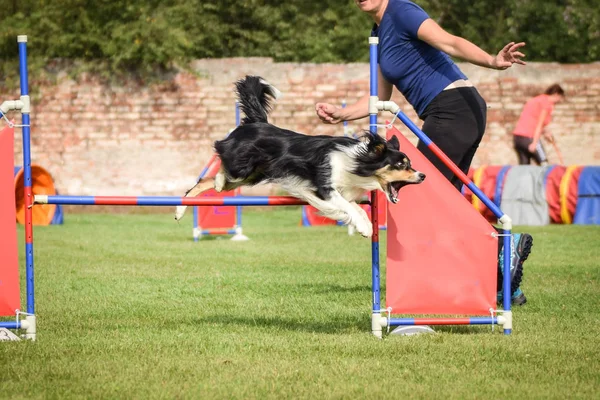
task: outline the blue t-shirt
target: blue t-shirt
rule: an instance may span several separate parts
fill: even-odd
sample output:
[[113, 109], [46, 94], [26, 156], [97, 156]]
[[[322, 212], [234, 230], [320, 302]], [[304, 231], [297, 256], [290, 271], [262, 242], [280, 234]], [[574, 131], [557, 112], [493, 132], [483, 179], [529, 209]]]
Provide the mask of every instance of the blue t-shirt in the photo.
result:
[[467, 79], [457, 66], [448, 55], [417, 38], [417, 33], [420, 26], [429, 17], [423, 9], [411, 1], [405, 0], [390, 0], [381, 21], [380, 25], [373, 28], [372, 36], [379, 36], [378, 52], [379, 64], [383, 76], [399, 90], [420, 115], [424, 112], [429, 103], [449, 84], [460, 79]]

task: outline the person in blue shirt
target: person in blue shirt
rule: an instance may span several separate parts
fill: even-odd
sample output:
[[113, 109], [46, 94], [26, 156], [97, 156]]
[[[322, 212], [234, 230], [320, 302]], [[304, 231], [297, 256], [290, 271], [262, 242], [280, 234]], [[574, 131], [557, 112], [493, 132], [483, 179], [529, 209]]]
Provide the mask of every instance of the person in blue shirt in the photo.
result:
[[[509, 43], [495, 55], [491, 55], [466, 39], [448, 33], [441, 27], [418, 5], [408, 0], [354, 0], [358, 7], [371, 16], [375, 23], [372, 35], [379, 37], [378, 96], [380, 100], [390, 100], [394, 86], [401, 92], [424, 122], [421, 130], [466, 174], [485, 131], [487, 108], [486, 103], [477, 90], [450, 57], [455, 57], [479, 66], [497, 70], [504, 70], [515, 64], [525, 65], [521, 50], [525, 43]], [[369, 93], [355, 103], [344, 108], [326, 103], [316, 103], [316, 113], [323, 122], [333, 124], [368, 117]], [[527, 300], [518, 287], [521, 278], [523, 261], [528, 257], [532, 244], [532, 237], [527, 234], [515, 234], [512, 265], [513, 280], [516, 284], [512, 303], [521, 304]], [[433, 154], [424, 143], [420, 142], [417, 147], [434, 166], [460, 191], [462, 184], [446, 165]]]

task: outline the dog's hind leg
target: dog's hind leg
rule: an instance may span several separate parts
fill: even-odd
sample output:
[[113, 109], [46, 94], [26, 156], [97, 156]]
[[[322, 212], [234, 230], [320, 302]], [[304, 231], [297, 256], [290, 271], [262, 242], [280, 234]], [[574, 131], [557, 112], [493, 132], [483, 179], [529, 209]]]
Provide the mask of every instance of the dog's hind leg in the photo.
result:
[[248, 184], [247, 180], [239, 179], [234, 179], [228, 176], [228, 175], [222, 165], [220, 169], [216, 175], [214, 179], [214, 188], [217, 192], [228, 191], [233, 190], [241, 186]]
[[226, 177], [225, 173], [222, 167], [221, 168], [215, 177], [214, 183], [214, 187], [217, 192], [221, 192], [225, 188], [227, 180]]
[[[196, 185], [186, 192], [185, 197], [195, 197], [204, 192], [215, 187], [215, 178], [202, 178]], [[187, 208], [187, 206], [176, 206], [175, 220], [179, 221], [184, 215]]]

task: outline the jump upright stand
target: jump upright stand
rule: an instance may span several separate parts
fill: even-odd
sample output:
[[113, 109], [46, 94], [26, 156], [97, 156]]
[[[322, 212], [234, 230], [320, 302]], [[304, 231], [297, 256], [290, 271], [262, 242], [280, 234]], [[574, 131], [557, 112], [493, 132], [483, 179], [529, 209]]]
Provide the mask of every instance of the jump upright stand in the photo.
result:
[[[25, 331], [24, 337], [31, 340], [36, 340], [36, 320], [34, 302], [34, 274], [33, 231], [31, 207], [35, 204], [148, 206], [270, 206], [303, 205], [308, 203], [292, 197], [252, 197], [238, 196], [217, 198], [205, 197], [192, 198], [145, 196], [54, 196], [38, 195], [33, 198], [31, 183], [30, 125], [30, 102], [28, 94], [26, 36], [18, 36], [20, 67], [21, 99], [4, 102], [0, 107], [0, 119], [10, 110], [19, 110], [22, 115], [24, 188], [25, 200], [25, 244], [27, 305], [26, 312], [16, 311], [16, 322], [0, 322], [0, 328]], [[383, 329], [392, 326], [402, 326], [474, 324], [481, 325], [502, 325], [506, 335], [512, 333], [512, 323], [510, 283], [511, 234], [512, 224], [511, 219], [506, 215], [477, 188], [440, 150], [400, 109], [394, 102], [378, 100], [377, 75], [377, 54], [378, 38], [372, 36], [369, 40], [370, 46], [370, 96], [369, 109], [371, 134], [377, 135], [377, 117], [380, 111], [390, 111], [398, 118], [450, 168], [460, 179], [498, 217], [502, 227], [504, 250], [503, 310], [492, 310], [491, 317], [453, 318], [392, 318], [393, 310], [382, 309], [380, 291], [379, 231], [378, 206], [376, 192], [371, 192], [371, 218], [373, 225], [373, 233], [371, 245], [372, 255], [372, 315], [371, 320], [372, 334], [379, 338], [383, 337]], [[6, 227], [11, 229], [14, 235], [14, 227]], [[390, 229], [388, 225], [388, 243]], [[495, 312], [502, 315], [494, 316]]]
[[[496, 310], [490, 309], [491, 317], [449, 318], [391, 318], [392, 310], [382, 309], [380, 301], [380, 274], [379, 251], [379, 236], [377, 218], [377, 203], [375, 199], [375, 193], [372, 194], [372, 216], [373, 226], [372, 249], [372, 332], [378, 339], [382, 337], [383, 328], [394, 326], [441, 325], [496, 325], [502, 325], [505, 335], [512, 333], [513, 322], [511, 309], [510, 272], [512, 221], [477, 187], [467, 177], [400, 109], [398, 105], [391, 101], [380, 101], [378, 97], [378, 37], [371, 36], [369, 40], [370, 52], [370, 96], [369, 101], [370, 133], [377, 136], [377, 118], [380, 111], [389, 111], [404, 123], [459, 179], [496, 215], [502, 228], [504, 262], [503, 269], [503, 310]], [[502, 315], [494, 316], [497, 312]]]
[[21, 95], [19, 100], [4, 101], [0, 106], [0, 120], [6, 118], [5, 114], [13, 110], [19, 111], [22, 116], [22, 120], [23, 154], [24, 191], [25, 211], [25, 249], [26, 271], [26, 297], [27, 301], [26, 312], [15, 310], [16, 318], [15, 322], [0, 322], [0, 328], [25, 331], [24, 338], [32, 340], [36, 340], [36, 326], [34, 284], [33, 232], [31, 207], [33, 203], [31, 165], [30, 138], [30, 103], [28, 79], [27, 54], [27, 35], [19, 35], [17, 39], [19, 56], [20, 91]]

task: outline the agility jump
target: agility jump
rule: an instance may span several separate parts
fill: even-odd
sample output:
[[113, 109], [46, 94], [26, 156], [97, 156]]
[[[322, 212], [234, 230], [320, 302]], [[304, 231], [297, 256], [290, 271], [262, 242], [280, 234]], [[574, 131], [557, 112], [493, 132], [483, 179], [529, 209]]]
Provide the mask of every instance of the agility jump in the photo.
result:
[[[372, 334], [381, 339], [384, 327], [423, 325], [503, 325], [504, 334], [511, 334], [513, 321], [510, 309], [510, 251], [511, 219], [480, 191], [400, 109], [398, 105], [390, 101], [379, 101], [377, 97], [377, 53], [378, 39], [372, 36], [369, 40], [370, 48], [370, 133], [377, 135], [377, 117], [380, 111], [390, 111], [424, 142], [497, 217], [502, 225], [502, 233], [504, 245], [503, 288], [503, 310], [495, 310], [495, 288], [486, 287], [483, 305], [471, 308], [477, 309], [475, 314], [468, 308], [459, 307], [470, 302], [468, 290], [466, 298], [450, 301], [450, 306], [457, 305], [456, 314], [491, 315], [486, 317], [446, 318], [393, 318], [392, 314], [400, 313], [403, 308], [392, 306], [382, 309], [380, 293], [379, 226], [378, 220], [377, 193], [371, 192], [371, 221], [373, 226], [372, 245]], [[151, 206], [198, 206], [215, 205], [246, 206], [254, 205], [267, 206], [299, 205], [307, 203], [291, 197], [237, 197], [217, 198], [132, 196], [128, 197], [112, 196], [35, 196], [35, 202], [31, 190], [30, 129], [28, 86], [27, 81], [26, 36], [18, 36], [20, 60], [21, 100], [2, 103], [0, 118], [10, 110], [19, 110], [22, 114], [23, 144], [26, 214], [25, 237], [27, 300], [27, 313], [16, 310], [16, 322], [0, 322], [0, 328], [24, 329], [26, 338], [36, 340], [34, 297], [33, 229], [31, 222], [31, 207], [36, 204]], [[388, 303], [393, 303], [389, 297], [399, 295], [401, 299], [404, 293], [393, 293], [390, 271], [390, 250], [403, 250], [405, 244], [394, 241], [406, 222], [396, 218], [403, 206], [396, 206], [389, 209], [388, 251]], [[456, 226], [463, 224], [474, 225], [472, 214], [486, 222], [468, 203], [462, 200], [471, 211], [470, 215], [453, 215], [454, 210], [440, 209], [437, 203], [434, 218], [443, 213], [451, 216], [447, 218]], [[482, 245], [488, 249], [494, 248], [499, 237], [489, 229], [478, 236], [469, 239], [472, 247]], [[488, 275], [493, 277], [495, 284], [496, 264], [496, 250], [488, 252], [485, 258]], [[433, 238], [428, 238], [432, 251], [439, 253], [438, 249], [447, 250], [448, 246], [442, 246], [439, 238], [431, 232], [424, 232]], [[434, 310], [420, 309], [413, 312], [409, 309], [406, 313], [438, 314]], [[421, 256], [420, 252], [412, 253], [408, 252], [402, 256], [412, 262], [414, 254]], [[9, 234], [15, 232], [11, 226], [0, 227]], [[473, 248], [458, 249], [458, 254], [469, 253]], [[435, 293], [425, 293], [415, 301], [420, 302], [425, 297]], [[483, 258], [467, 259], [471, 265]], [[419, 194], [421, 187], [416, 187], [410, 193]], [[425, 275], [430, 280], [436, 280], [435, 275]], [[436, 288], [444, 291], [443, 283]], [[446, 254], [438, 254], [438, 258], [445, 258]], [[413, 281], [403, 283], [414, 286]], [[441, 299], [450, 298], [445, 293]], [[470, 282], [476, 286], [480, 282]], [[400, 134], [401, 140], [407, 141]], [[460, 197], [459, 193], [451, 188]]]
[[[3, 118], [7, 119], [6, 115], [9, 111], [16, 110], [22, 114], [22, 123], [23, 161], [25, 220], [26, 293], [27, 299], [26, 312], [20, 311], [19, 291], [18, 280], [11, 288], [4, 288], [0, 293], [8, 294], [9, 298], [0, 298], [3, 302], [0, 306], [0, 315], [12, 315], [6, 313], [11, 311], [16, 318], [16, 322], [0, 322], [0, 328], [25, 330], [25, 338], [35, 340], [36, 336], [36, 325], [34, 287], [33, 227], [31, 207], [33, 203], [30, 146], [30, 101], [28, 83], [27, 54], [27, 36], [21, 35], [17, 37], [19, 53], [20, 99], [6, 101], [0, 104], [0, 120]], [[2, 269], [3, 273], [18, 271], [18, 264], [16, 254], [16, 246], [9, 246], [7, 250], [7, 266]], [[16, 245], [16, 217], [12, 223], [0, 225], [0, 238], [9, 238], [9, 243], [13, 240]], [[13, 157], [11, 150], [10, 157], [3, 157], [6, 161], [12, 163]], [[8, 305], [17, 305], [17, 309], [6, 310]], [[14, 195], [6, 190], [2, 190], [5, 195]], [[11, 211], [9, 210], [0, 210], [0, 215]], [[8, 201], [2, 204], [12, 204]], [[8, 127], [13, 127], [11, 122]], [[24, 320], [20, 316], [25, 316]]]

